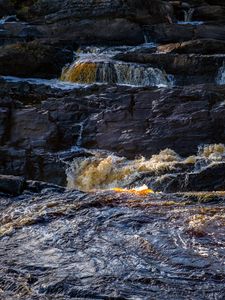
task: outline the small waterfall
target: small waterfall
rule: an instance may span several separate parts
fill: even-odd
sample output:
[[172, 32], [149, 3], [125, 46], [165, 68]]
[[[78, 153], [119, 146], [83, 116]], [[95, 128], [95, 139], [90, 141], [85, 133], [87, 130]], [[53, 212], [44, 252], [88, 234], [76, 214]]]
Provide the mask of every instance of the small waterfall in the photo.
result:
[[128, 84], [136, 86], [156, 86], [163, 85], [167, 86], [169, 83], [169, 81], [166, 75], [161, 70], [156, 68], [148, 67], [137, 65], [120, 63], [116, 63], [114, 66], [116, 71], [117, 83], [122, 84]]
[[84, 121], [79, 124], [80, 125], [80, 129], [79, 134], [76, 145], [78, 147], [80, 147], [82, 143], [82, 139], [84, 128], [85, 123], [87, 120], [86, 118]]
[[184, 22], [191, 22], [192, 20], [193, 15], [194, 11], [194, 8], [191, 8], [187, 10], [182, 11], [184, 12]]
[[17, 15], [12, 15], [14, 16], [7, 16], [0, 19], [0, 25], [4, 25], [6, 23], [11, 23], [18, 22], [19, 21], [16, 16]]
[[171, 85], [171, 81], [165, 73], [160, 69], [138, 64], [120, 62], [111, 60], [106, 61], [104, 60], [96, 60], [90, 61], [78, 60], [70, 66], [64, 69], [62, 73], [61, 80], [66, 81], [80, 83], [85, 83], [89, 84], [97, 82], [99, 83], [122, 84], [138, 86], [166, 86]]
[[224, 85], [225, 83], [225, 63], [223, 63], [223, 64], [219, 69], [216, 79], [216, 84], [220, 85]]

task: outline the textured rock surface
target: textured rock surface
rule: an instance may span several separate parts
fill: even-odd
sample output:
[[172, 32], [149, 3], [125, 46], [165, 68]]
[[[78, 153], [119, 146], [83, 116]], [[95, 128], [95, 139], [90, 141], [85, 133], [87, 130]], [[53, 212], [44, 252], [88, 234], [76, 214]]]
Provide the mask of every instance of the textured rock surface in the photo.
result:
[[132, 297], [143, 299], [158, 299], [167, 298], [183, 300], [189, 298], [195, 300], [216, 298], [224, 299], [224, 236], [223, 226], [225, 209], [224, 204], [224, 193], [181, 195], [170, 195], [168, 200], [164, 194], [144, 197], [109, 192], [87, 194], [74, 191], [60, 192], [47, 186], [40, 194], [26, 193], [17, 198], [7, 198], [1, 195], [0, 208], [5, 213], [0, 217], [1, 239], [0, 255], [1, 259], [1, 297], [7, 299], [22, 298], [26, 300], [34, 298], [44, 299], [53, 298], [58, 300], [75, 298], [104, 299], [128, 299]]

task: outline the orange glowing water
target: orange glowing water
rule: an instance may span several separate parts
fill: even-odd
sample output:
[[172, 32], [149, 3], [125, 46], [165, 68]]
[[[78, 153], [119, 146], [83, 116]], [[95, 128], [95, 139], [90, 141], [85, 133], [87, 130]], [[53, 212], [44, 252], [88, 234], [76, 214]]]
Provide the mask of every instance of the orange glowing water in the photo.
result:
[[140, 196], [151, 194], [155, 192], [153, 190], [148, 188], [148, 187], [144, 185], [144, 186], [132, 189], [117, 188], [113, 188], [110, 190], [120, 193], [128, 193], [138, 195], [142, 195]]

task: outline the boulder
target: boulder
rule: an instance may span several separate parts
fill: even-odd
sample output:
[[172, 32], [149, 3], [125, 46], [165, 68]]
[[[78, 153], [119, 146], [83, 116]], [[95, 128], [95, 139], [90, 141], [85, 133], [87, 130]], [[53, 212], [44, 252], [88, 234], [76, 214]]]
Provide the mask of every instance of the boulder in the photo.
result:
[[220, 6], [216, 5], [208, 5], [206, 6], [202, 6], [195, 8], [193, 15], [193, 20], [202, 21], [211, 21], [213, 20], [218, 21], [225, 20], [225, 7]]
[[24, 189], [25, 185], [25, 181], [23, 177], [18, 177], [10, 175], [0, 175], [0, 192], [12, 195], [18, 195], [22, 193]]
[[64, 65], [72, 61], [73, 57], [72, 51], [58, 48], [53, 46], [34, 41], [35, 42], [23, 43], [19, 43], [6, 46], [0, 48], [0, 75], [6, 75], [26, 77], [35, 77], [50, 78], [59, 77], [62, 69]]

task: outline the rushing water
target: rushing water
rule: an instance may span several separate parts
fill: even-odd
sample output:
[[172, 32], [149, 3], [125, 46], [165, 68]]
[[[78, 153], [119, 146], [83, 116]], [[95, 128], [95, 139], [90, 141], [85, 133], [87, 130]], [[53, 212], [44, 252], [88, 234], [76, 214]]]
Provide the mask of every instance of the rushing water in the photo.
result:
[[177, 24], [186, 25], [190, 24], [191, 25], [195, 26], [204, 24], [204, 22], [202, 21], [194, 21], [192, 20], [195, 9], [194, 8], [190, 8], [190, 9], [183, 10], [184, 18], [184, 20], [182, 21], [178, 21]]
[[11, 23], [18, 22], [19, 21], [15, 15], [13, 16], [7, 16], [0, 19], [0, 25], [4, 25], [6, 23]]
[[224, 85], [225, 83], [225, 62], [219, 69], [216, 79], [216, 83], [220, 85]]
[[89, 192], [94, 190], [109, 189], [117, 187], [133, 187], [138, 183], [142, 183], [140, 180], [142, 174], [146, 174], [148, 181], [151, 182], [151, 177], [159, 176], [158, 180], [166, 174], [175, 173], [181, 169], [188, 171], [189, 166], [191, 168], [191, 172], [198, 172], [214, 163], [220, 163], [225, 161], [225, 146], [222, 144], [200, 146], [197, 154], [186, 158], [180, 157], [177, 153], [170, 149], [166, 149], [148, 159], [143, 157], [133, 160], [127, 160], [126, 158], [113, 155], [106, 152], [96, 151], [92, 151], [93, 156], [85, 158], [76, 158], [70, 165], [67, 171], [68, 188], [75, 188], [84, 191]]
[[[163, 71], [159, 69], [144, 65], [132, 63], [127, 63], [114, 60], [113, 56], [117, 54], [121, 51], [128, 50], [127, 47], [119, 47], [117, 48], [106, 49], [98, 48], [84, 49], [76, 53], [76, 58], [73, 64], [65, 68], [62, 73], [61, 79], [65, 81], [90, 84], [95, 82], [104, 83], [113, 83], [137, 86], [169, 86], [173, 84], [170, 76], [169, 76]], [[149, 48], [155, 47], [156, 44], [148, 43], [143, 46]]]

